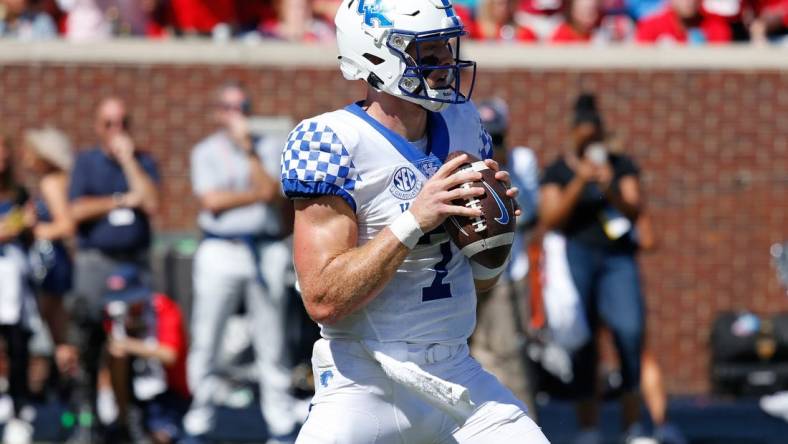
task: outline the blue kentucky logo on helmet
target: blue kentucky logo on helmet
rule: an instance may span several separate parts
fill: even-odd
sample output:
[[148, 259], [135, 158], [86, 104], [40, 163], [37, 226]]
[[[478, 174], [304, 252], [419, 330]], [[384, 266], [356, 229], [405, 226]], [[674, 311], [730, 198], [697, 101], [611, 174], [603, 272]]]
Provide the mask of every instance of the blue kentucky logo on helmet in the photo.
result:
[[377, 27], [392, 27], [394, 22], [384, 14], [384, 10], [388, 8], [382, 4], [382, 0], [359, 0], [358, 7], [358, 13], [364, 15], [364, 23], [368, 26], [375, 26], [373, 22], [377, 22]]

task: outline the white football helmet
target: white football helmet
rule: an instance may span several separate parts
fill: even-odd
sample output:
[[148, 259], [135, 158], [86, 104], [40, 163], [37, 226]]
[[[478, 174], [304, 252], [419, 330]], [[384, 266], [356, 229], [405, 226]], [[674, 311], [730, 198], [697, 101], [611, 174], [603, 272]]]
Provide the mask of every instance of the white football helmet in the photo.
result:
[[[335, 18], [341, 72], [347, 80], [365, 80], [376, 89], [418, 104], [431, 111], [438, 112], [446, 108], [449, 104], [466, 102], [470, 99], [475, 81], [476, 69], [475, 62], [459, 60], [460, 39], [465, 33], [462, 22], [455, 13], [451, 0], [343, 0]], [[453, 63], [449, 65], [437, 65], [429, 58], [422, 61], [418, 52], [421, 43], [430, 41], [447, 41], [453, 54]], [[442, 88], [431, 88], [424, 79], [435, 70], [447, 71], [447, 86]], [[461, 71], [471, 69], [471, 80], [466, 95], [461, 92]], [[416, 51], [416, 57], [411, 57], [406, 51], [412, 43]]]

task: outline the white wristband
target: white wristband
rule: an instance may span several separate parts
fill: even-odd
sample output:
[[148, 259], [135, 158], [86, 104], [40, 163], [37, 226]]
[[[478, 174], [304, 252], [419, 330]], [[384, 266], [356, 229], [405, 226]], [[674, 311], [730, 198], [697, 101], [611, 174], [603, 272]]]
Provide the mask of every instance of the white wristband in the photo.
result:
[[399, 216], [395, 220], [389, 227], [392, 232], [407, 248], [412, 249], [415, 247], [418, 241], [424, 235], [414, 215], [410, 211], [406, 211]]
[[509, 257], [508, 257], [504, 264], [499, 267], [492, 269], [484, 266], [480, 264], [473, 260], [469, 261], [471, 266], [473, 278], [476, 280], [486, 280], [493, 279], [504, 271], [508, 265], [509, 261]]

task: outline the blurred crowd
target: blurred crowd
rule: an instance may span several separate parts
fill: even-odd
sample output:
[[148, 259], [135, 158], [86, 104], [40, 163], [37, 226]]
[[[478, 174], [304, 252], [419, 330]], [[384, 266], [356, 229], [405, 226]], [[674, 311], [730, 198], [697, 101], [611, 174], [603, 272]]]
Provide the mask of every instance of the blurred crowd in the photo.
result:
[[[644, 44], [686, 44], [695, 45], [749, 41], [761, 44], [784, 41], [788, 28], [788, 0], [455, 0], [455, 7], [472, 39], [479, 40], [561, 44], [572, 43], [605, 44], [632, 42]], [[341, 0], [0, 0], [0, 36], [29, 40], [63, 38], [73, 41], [92, 41], [124, 36], [146, 37], [154, 39], [208, 36], [219, 41], [238, 39], [249, 41], [272, 39], [302, 42], [332, 41], [334, 37], [333, 18]]]
[[[217, 420], [217, 406], [238, 404], [228, 398], [228, 338], [246, 335], [253, 358], [247, 383], [254, 384], [272, 444], [292, 442], [308, 411], [308, 402], [297, 395], [299, 379], [303, 396], [313, 388], [306, 363], [316, 326], [292, 321], [293, 301], [299, 302], [294, 284], [289, 237], [292, 227], [292, 205], [282, 195], [279, 177], [284, 135], [254, 133], [250, 127], [251, 99], [239, 83], [219, 84], [212, 98], [215, 130], [192, 148], [190, 170], [193, 193], [201, 208], [197, 220], [201, 239], [191, 265], [192, 291], [188, 301], [154, 291], [151, 246], [154, 235], [150, 221], [161, 206], [158, 164], [135, 140], [129, 112], [122, 98], [106, 97], [97, 104], [93, 122], [95, 144], [74, 150], [64, 132], [47, 126], [0, 138], [0, 331], [5, 350], [0, 371], [6, 382], [0, 409], [4, 443], [31, 443], [38, 405], [56, 400], [67, 410], [69, 443], [198, 443], [223, 427]], [[579, 443], [599, 443], [598, 414], [600, 343], [613, 343], [618, 351], [618, 390], [627, 440], [655, 436], [660, 443], [684, 444], [684, 437], [668, 421], [662, 375], [653, 354], [645, 347], [645, 308], [636, 255], [654, 248], [655, 238], [639, 183], [640, 170], [605, 126], [593, 95], [580, 95], [567, 128], [567, 143], [562, 155], [541, 169], [534, 150], [506, 142], [510, 119], [506, 103], [500, 99], [479, 101], [480, 117], [492, 140], [494, 159], [511, 172], [521, 210], [511, 264], [498, 286], [479, 297], [478, 325], [472, 340], [471, 352], [537, 414], [539, 391], [568, 396], [578, 401]], [[645, 431], [640, 421], [641, 398], [648, 409], [655, 429]], [[292, 329], [299, 329], [306, 352], [293, 346]]]
[[[156, 162], [137, 142], [124, 100], [109, 96], [98, 102], [92, 123], [96, 143], [75, 151], [64, 132], [49, 126], [27, 129], [20, 134], [0, 138], [0, 332], [4, 351], [0, 364], [5, 395], [0, 398], [0, 423], [4, 423], [2, 443], [22, 444], [31, 442], [38, 406], [56, 401], [66, 409], [62, 420], [71, 443], [198, 442], [214, 429], [217, 396], [230, 390], [223, 358], [239, 337], [246, 337], [254, 352], [251, 375], [258, 388], [271, 443], [290, 442], [308, 410], [292, 393], [293, 356], [285, 344], [286, 302], [292, 294], [291, 254], [286, 239], [292, 211], [279, 188], [279, 167], [284, 138], [253, 134], [249, 128], [250, 100], [240, 85], [229, 83], [218, 88], [212, 102], [217, 130], [193, 148], [191, 171], [194, 194], [202, 207], [197, 222], [203, 234], [193, 262], [193, 294], [186, 302], [154, 291], [152, 256], [152, 217], [160, 210], [160, 178]], [[223, 333], [240, 312], [249, 318], [233, 334]], [[185, 314], [180, 307], [188, 303], [192, 310]]]

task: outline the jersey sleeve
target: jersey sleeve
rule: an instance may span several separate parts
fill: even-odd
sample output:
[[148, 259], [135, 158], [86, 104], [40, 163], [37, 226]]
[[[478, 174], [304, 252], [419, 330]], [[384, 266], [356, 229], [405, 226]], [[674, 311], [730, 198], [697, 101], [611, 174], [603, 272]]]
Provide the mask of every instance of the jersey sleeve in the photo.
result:
[[359, 179], [349, 151], [332, 128], [321, 122], [307, 120], [298, 125], [290, 134], [282, 154], [282, 165], [281, 176], [283, 191], [290, 198], [310, 198], [328, 195], [338, 196], [345, 200], [355, 212], [356, 204], [353, 194]]

